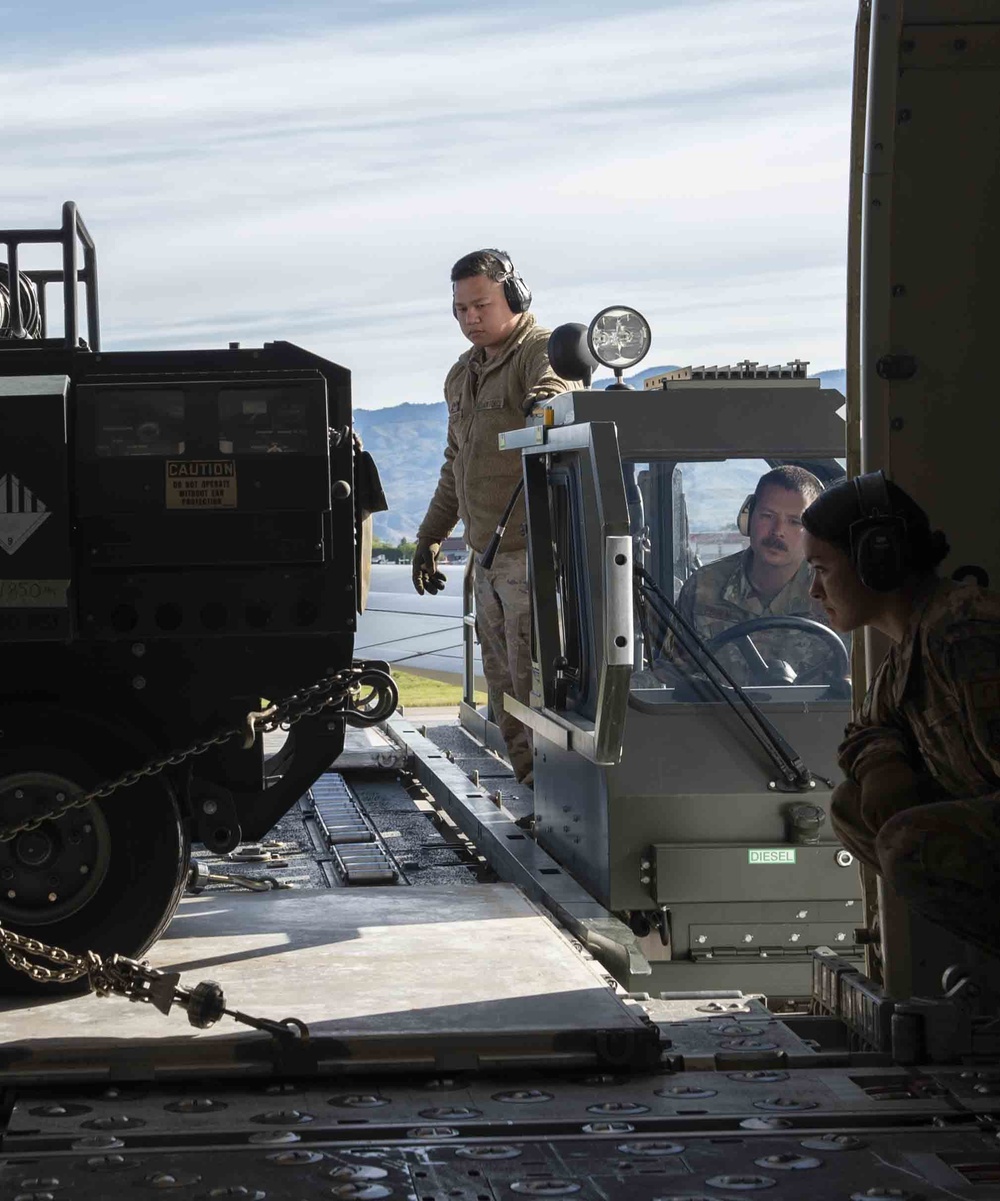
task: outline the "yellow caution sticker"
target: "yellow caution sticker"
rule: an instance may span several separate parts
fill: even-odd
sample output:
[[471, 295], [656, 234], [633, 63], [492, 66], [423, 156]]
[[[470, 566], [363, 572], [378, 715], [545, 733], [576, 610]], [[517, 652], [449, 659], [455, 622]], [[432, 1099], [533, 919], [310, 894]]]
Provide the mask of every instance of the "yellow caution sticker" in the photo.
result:
[[237, 508], [237, 485], [236, 464], [231, 460], [167, 460], [166, 465], [166, 507], [173, 509]]
[[31, 580], [19, 579], [0, 579], [0, 608], [66, 608], [68, 604], [67, 596], [70, 580], [36, 579]]

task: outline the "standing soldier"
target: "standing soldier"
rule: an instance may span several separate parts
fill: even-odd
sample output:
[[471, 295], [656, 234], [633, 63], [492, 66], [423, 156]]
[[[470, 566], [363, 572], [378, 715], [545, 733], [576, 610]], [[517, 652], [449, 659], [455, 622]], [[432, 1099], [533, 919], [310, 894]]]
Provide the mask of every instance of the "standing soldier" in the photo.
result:
[[976, 585], [939, 578], [934, 570], [949, 551], [943, 533], [931, 530], [927, 516], [908, 495], [877, 472], [837, 485], [820, 496], [803, 514], [806, 556], [815, 571], [811, 595], [822, 604], [833, 627], [842, 632], [869, 625], [885, 634], [893, 644], [869, 687], [858, 721], [848, 727], [838, 758], [847, 778], [835, 789], [831, 810], [834, 829], [844, 844], [926, 917], [997, 956], [1000, 951], [1000, 596]]
[[446, 377], [444, 392], [448, 407], [448, 435], [438, 486], [418, 532], [412, 579], [418, 594], [439, 592], [446, 579], [437, 566], [440, 545], [461, 518], [474, 560], [474, 583], [478, 633], [491, 704], [518, 781], [532, 784], [532, 753], [527, 730], [503, 708], [504, 692], [527, 704], [531, 685], [530, 640], [530, 599], [527, 581], [525, 509], [522, 497], [512, 512], [493, 565], [485, 570], [480, 561], [521, 473], [520, 455], [499, 451], [498, 434], [524, 425], [525, 416], [538, 400], [581, 386], [554, 373], [547, 355], [548, 330], [539, 327], [530, 313], [531, 293], [503, 250], [486, 249], [464, 256], [452, 267], [453, 313], [472, 348], [461, 355]]

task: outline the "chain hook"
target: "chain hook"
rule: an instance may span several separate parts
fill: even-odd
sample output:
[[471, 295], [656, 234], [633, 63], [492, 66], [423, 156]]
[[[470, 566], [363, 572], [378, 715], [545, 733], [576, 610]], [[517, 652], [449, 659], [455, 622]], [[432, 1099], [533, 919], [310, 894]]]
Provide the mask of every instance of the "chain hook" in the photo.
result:
[[266, 709], [259, 711], [252, 711], [247, 714], [242, 743], [242, 750], [249, 750], [253, 748], [256, 738], [258, 724], [262, 724], [272, 717], [278, 710], [277, 704], [272, 704]]

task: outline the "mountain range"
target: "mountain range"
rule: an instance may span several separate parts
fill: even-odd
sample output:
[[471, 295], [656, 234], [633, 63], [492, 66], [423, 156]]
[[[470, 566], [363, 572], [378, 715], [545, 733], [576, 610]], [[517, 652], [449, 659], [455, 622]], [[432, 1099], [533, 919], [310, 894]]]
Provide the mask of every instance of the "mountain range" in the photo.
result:
[[[375, 535], [395, 545], [403, 538], [413, 539], [436, 486], [442, 462], [447, 428], [447, 411], [445, 401], [433, 403], [405, 403], [375, 410], [356, 409], [353, 420], [367, 450], [371, 452], [378, 466], [391, 510], [375, 516]], [[740, 503], [759, 473], [758, 467], [749, 463], [722, 466], [708, 464], [685, 469], [685, 489], [688, 495], [692, 531], [723, 528], [733, 522]], [[846, 372], [842, 369], [817, 373], [823, 387], [845, 392]], [[672, 369], [668, 366], [652, 367], [626, 378], [626, 382], [639, 389], [646, 377]], [[599, 389], [613, 381], [599, 378], [592, 386]], [[698, 494], [703, 498], [700, 504], [694, 503]]]

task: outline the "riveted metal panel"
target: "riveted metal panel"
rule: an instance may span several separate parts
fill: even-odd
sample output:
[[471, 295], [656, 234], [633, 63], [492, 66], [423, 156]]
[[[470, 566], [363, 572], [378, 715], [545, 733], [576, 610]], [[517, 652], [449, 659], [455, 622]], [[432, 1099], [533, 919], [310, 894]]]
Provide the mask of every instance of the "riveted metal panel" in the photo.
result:
[[762, 861], [749, 862], [750, 852], [779, 849], [767, 844], [736, 845], [657, 844], [653, 848], [655, 875], [655, 898], [658, 904], [689, 902], [771, 901], [806, 896], [816, 900], [845, 900], [855, 889], [854, 875], [836, 864], [838, 844], [811, 846], [785, 846], [781, 849], [795, 853], [795, 862]]

